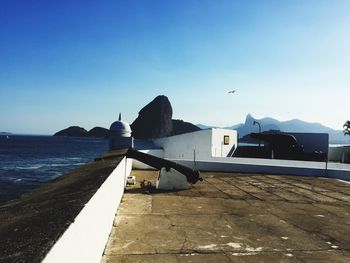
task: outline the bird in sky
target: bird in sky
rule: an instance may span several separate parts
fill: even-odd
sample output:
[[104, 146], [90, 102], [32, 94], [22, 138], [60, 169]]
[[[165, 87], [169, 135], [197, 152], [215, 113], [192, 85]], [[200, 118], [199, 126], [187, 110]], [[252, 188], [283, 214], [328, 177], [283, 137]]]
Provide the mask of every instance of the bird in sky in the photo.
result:
[[236, 91], [237, 90], [232, 90], [227, 93], [235, 93]]

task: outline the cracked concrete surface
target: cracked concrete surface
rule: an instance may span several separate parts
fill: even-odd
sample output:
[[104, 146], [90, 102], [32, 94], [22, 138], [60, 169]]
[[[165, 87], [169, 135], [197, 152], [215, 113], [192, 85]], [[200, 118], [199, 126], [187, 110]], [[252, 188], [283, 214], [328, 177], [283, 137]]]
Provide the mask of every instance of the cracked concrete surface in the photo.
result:
[[[202, 173], [204, 181], [193, 185], [189, 190], [174, 192], [153, 192], [149, 194], [142, 194], [139, 185], [130, 187], [126, 190], [116, 216], [111, 234], [101, 262], [303, 262], [350, 262], [350, 184], [330, 179], [270, 175], [215, 173]], [[139, 183], [144, 179], [154, 182], [157, 176], [156, 171], [132, 171]]]

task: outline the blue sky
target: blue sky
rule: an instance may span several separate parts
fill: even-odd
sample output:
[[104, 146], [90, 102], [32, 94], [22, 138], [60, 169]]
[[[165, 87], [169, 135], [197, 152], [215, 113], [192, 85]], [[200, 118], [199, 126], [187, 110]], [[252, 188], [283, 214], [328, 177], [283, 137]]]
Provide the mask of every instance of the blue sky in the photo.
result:
[[[131, 123], [137, 116], [139, 110], [156, 96], [162, 94], [168, 96], [173, 106], [174, 117], [195, 123], [223, 126], [228, 126], [244, 121], [246, 114], [251, 113], [255, 118], [272, 117], [282, 120], [297, 118], [312, 122], [320, 122], [335, 129], [341, 129], [344, 122], [350, 118], [349, 104], [350, 86], [350, 1], [326, 0], [247, 1], [221, 0], [212, 1], [198, 0], [173, 1], [59, 1], [0, 0], [0, 130], [19, 133], [49, 134], [72, 125], [77, 125], [90, 129], [95, 126], [109, 127], [121, 110], [124, 120]], [[238, 91], [233, 95], [226, 93], [233, 89]]]

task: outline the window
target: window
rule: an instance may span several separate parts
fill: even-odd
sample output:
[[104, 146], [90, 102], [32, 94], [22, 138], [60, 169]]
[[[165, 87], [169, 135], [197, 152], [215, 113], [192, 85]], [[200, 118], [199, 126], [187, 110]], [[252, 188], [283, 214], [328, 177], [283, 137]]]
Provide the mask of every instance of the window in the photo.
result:
[[224, 135], [224, 145], [229, 145], [229, 135]]

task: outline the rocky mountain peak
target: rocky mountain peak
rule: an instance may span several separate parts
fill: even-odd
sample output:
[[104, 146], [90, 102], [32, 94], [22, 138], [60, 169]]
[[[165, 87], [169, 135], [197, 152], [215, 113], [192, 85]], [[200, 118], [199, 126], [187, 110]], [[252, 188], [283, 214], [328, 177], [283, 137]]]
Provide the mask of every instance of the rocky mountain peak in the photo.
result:
[[247, 114], [245, 121], [245, 125], [253, 125], [253, 121], [255, 120], [252, 116], [251, 114]]
[[144, 139], [165, 137], [171, 135], [173, 128], [172, 119], [172, 115], [173, 111], [169, 100], [165, 95], [158, 96], [139, 111], [139, 115], [131, 125], [132, 132], [132, 136], [137, 139]]

